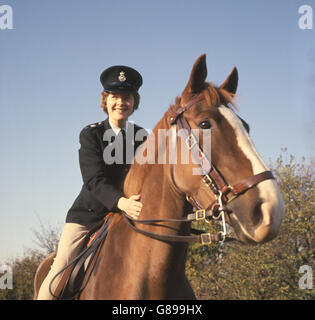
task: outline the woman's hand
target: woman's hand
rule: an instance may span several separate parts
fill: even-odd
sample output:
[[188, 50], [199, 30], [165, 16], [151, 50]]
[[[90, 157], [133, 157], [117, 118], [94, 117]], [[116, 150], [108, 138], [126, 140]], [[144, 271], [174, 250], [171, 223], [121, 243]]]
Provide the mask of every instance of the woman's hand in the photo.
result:
[[122, 197], [119, 200], [117, 206], [119, 209], [123, 211], [134, 219], [138, 219], [139, 214], [141, 211], [143, 205], [142, 204], [140, 201], [141, 194], [140, 196], [140, 194], [136, 195], [133, 195], [128, 198]]

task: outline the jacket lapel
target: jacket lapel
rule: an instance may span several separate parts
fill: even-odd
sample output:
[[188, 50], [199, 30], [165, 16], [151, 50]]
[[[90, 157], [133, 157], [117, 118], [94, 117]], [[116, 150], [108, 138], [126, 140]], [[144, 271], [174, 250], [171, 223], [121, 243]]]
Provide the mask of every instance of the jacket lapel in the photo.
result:
[[105, 145], [106, 145], [113, 142], [116, 136], [114, 131], [112, 129], [109, 123], [109, 118], [107, 118], [104, 122], [104, 126], [103, 141]]

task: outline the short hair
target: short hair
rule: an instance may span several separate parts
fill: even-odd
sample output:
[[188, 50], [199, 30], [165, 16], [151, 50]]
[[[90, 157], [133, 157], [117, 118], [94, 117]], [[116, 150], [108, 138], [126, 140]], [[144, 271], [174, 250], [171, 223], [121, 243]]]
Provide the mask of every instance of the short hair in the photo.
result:
[[[106, 104], [106, 100], [108, 96], [111, 93], [104, 91], [102, 91], [101, 96], [101, 106], [102, 110], [108, 114]], [[138, 92], [132, 92], [132, 93], [134, 97], [134, 106], [133, 111], [137, 110], [140, 102], [140, 96]]]

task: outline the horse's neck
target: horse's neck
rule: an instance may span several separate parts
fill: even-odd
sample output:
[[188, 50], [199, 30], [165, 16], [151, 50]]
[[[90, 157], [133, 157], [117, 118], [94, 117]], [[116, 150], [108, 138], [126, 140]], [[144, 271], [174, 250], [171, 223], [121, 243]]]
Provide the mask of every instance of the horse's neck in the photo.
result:
[[[144, 220], [182, 218], [187, 212], [187, 204], [184, 195], [178, 193], [172, 185], [170, 177], [170, 167], [166, 164], [152, 164], [140, 165], [136, 163], [131, 166], [124, 185], [124, 193], [128, 198], [132, 195], [141, 193], [141, 201], [143, 205], [139, 219]], [[181, 265], [174, 270], [184, 269], [187, 245], [175, 243], [170, 245], [162, 241], [158, 241], [146, 236], [141, 235], [133, 230], [122, 221], [120, 227], [120, 234], [123, 233], [127, 243], [132, 244], [132, 247], [136, 246], [141, 251], [141, 258], [137, 256], [138, 253], [133, 250], [129, 250], [128, 253], [132, 259], [132, 261], [141, 259], [141, 263], [149, 268], [153, 268], [156, 276], [163, 277], [171, 263]], [[157, 224], [151, 225], [135, 224], [138, 228], [149, 232], [172, 235], [183, 235], [189, 233], [190, 226], [186, 223], [163, 223], [161, 227]], [[152, 261], [159, 261], [159, 263], [152, 266]], [[169, 276], [173, 273], [168, 270]]]
[[[182, 195], [178, 194], [170, 184], [166, 173], [162, 170], [167, 170], [163, 165], [153, 167], [147, 173], [148, 175], [144, 181], [141, 193], [141, 200], [143, 207], [139, 219], [169, 219], [180, 218], [187, 214], [187, 203]], [[176, 277], [184, 273], [185, 262], [188, 244], [184, 243], [166, 243], [162, 241], [158, 241], [146, 236], [140, 236], [130, 231], [131, 242], [141, 241], [142, 254], [141, 259], [144, 265], [148, 266], [150, 273], [155, 275], [156, 279], [165, 279], [169, 277]], [[173, 235], [189, 235], [190, 225], [186, 223], [173, 223], [158, 223], [161, 225], [166, 225], [169, 227], [161, 227], [157, 224], [151, 225], [136, 224], [138, 228], [154, 233]], [[173, 269], [169, 270], [171, 265]]]
[[177, 193], [171, 185], [169, 179], [168, 181], [167, 175], [163, 172], [164, 168], [163, 166], [156, 166], [149, 175], [149, 176], [144, 182], [141, 193], [142, 193], [143, 211], [143, 218], [149, 219], [164, 218], [162, 219], [173, 218], [178, 218], [183, 216], [184, 212], [185, 204], [185, 200], [183, 196]]
[[177, 192], [173, 186], [169, 178], [169, 172], [170, 170], [169, 165], [156, 164], [152, 165], [143, 165], [145, 166], [138, 165], [132, 166], [125, 182], [124, 191], [127, 197], [132, 195], [141, 193], [141, 201], [143, 205], [143, 209], [141, 213], [141, 219], [156, 219], [161, 218], [165, 219], [170, 218], [178, 218], [183, 216], [186, 205], [185, 197]]
[[155, 146], [155, 155], [147, 158], [155, 158], [155, 164], [147, 164], [141, 165], [135, 162], [131, 167], [124, 184], [124, 193], [128, 198], [132, 195], [141, 193], [141, 201], [143, 204], [143, 211], [140, 216], [144, 219], [171, 218], [177, 218], [183, 215], [185, 204], [185, 197], [177, 192], [172, 185], [170, 177], [170, 168], [168, 164], [158, 164], [159, 157], [164, 155], [165, 159], [169, 159], [169, 148], [168, 144], [161, 144], [158, 140], [159, 136], [158, 129], [169, 130], [170, 126], [165, 115], [159, 122], [150, 136], [153, 135], [155, 139], [151, 140], [149, 136], [147, 141], [138, 148], [137, 152], [142, 153], [146, 153], [147, 157], [152, 150], [151, 148], [153, 143]]

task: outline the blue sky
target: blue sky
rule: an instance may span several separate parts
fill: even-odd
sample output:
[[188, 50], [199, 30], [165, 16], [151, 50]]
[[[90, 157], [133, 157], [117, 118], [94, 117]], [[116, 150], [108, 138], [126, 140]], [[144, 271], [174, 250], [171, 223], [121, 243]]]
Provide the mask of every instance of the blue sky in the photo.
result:
[[130, 119], [151, 130], [186, 84], [194, 61], [202, 53], [207, 53], [208, 76], [207, 80], [220, 85], [235, 65], [239, 72], [238, 102], [241, 115], [251, 126], [251, 135], [258, 150], [266, 161], [275, 160], [285, 146], [297, 158], [314, 156], [315, 44], [315, 30], [299, 30], [298, 23], [299, 17], [298, 8], [305, 4], [315, 7], [315, 0], [296, 1], [292, 0], [264, 1], [234, 0], [197, 0], [191, 1], [167, 0], [153, 1], [135, 0], [113, 1], [101, 0], [85, 1], [79, 0], [55, 1], [26, 0], [22, 1], [0, 0], [0, 5], [12, 5], [14, 30], [0, 30], [0, 125], [1, 147], [0, 170], [0, 260], [23, 253], [24, 248], [34, 246], [32, 228], [38, 229], [38, 216], [44, 223], [63, 224], [67, 211], [80, 190], [82, 182], [78, 163], [79, 131], [88, 124], [102, 120], [105, 116], [99, 107], [101, 87], [99, 76], [104, 69], [112, 65], [123, 64], [136, 68], [143, 75], [144, 83], [140, 90], [141, 98], [140, 108]]

